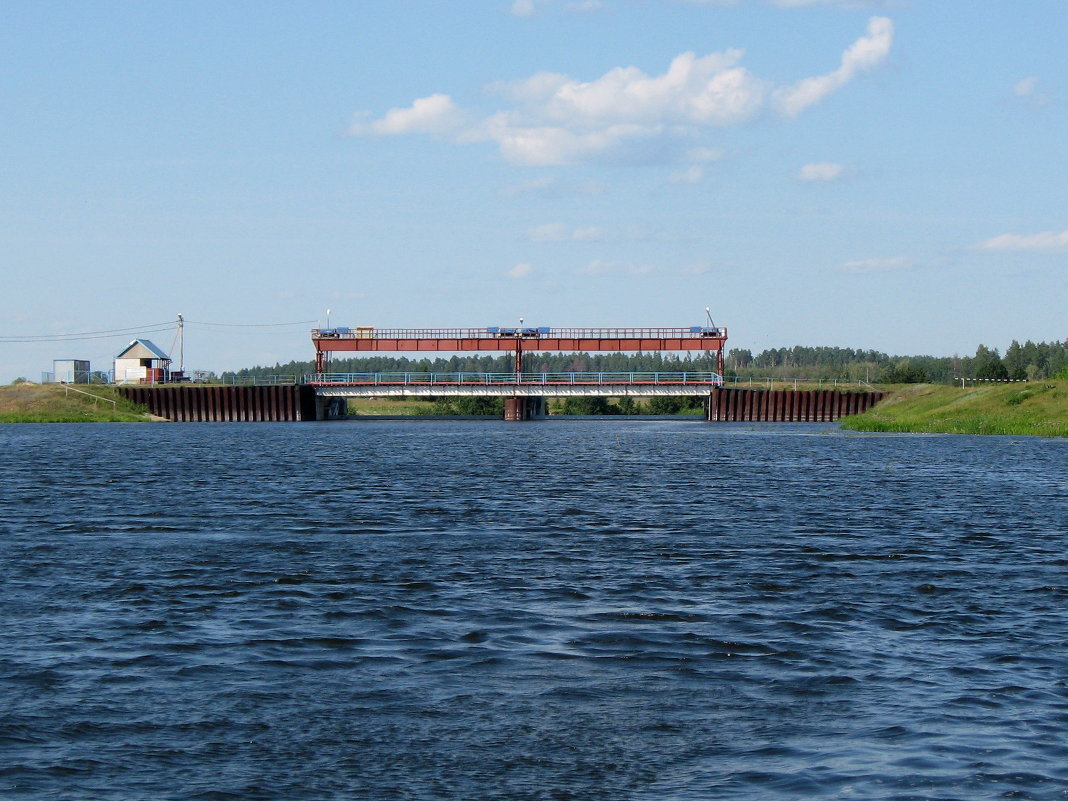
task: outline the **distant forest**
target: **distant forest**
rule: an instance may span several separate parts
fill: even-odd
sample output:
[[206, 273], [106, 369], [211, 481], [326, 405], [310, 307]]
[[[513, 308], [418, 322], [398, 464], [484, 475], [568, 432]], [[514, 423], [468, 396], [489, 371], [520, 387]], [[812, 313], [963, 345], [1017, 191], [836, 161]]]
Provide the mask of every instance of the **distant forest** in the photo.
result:
[[[1068, 377], [1068, 340], [1054, 343], [1013, 342], [1004, 354], [981, 344], [973, 356], [892, 356], [878, 351], [833, 347], [800, 347], [767, 349], [754, 356], [749, 349], [731, 349], [725, 356], [726, 379], [834, 379], [875, 383], [947, 383], [962, 379], [1039, 380], [1056, 376]], [[715, 371], [715, 357], [702, 354], [557, 354], [532, 352], [525, 355], [526, 372]], [[512, 356], [504, 356], [475, 355], [433, 359], [384, 356], [330, 359], [329, 372], [512, 372]], [[313, 360], [228, 371], [221, 376], [224, 381], [253, 379], [279, 375], [304, 375], [314, 372]]]

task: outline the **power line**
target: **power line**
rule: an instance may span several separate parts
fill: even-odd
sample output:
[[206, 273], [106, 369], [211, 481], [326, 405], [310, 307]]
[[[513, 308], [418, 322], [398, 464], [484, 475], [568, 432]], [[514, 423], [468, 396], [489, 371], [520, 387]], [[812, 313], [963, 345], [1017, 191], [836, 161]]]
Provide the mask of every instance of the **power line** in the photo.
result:
[[211, 322], [202, 322], [185, 320], [186, 324], [202, 325], [207, 326], [232, 327], [263, 328], [261, 327], [279, 327], [301, 325], [305, 325], [318, 322], [318, 320], [313, 320], [299, 321], [284, 323], [256, 324], [215, 323]]
[[142, 327], [125, 329], [118, 329], [108, 332], [89, 332], [66, 334], [7, 336], [0, 337], [0, 343], [11, 344], [49, 342], [61, 342], [116, 338], [125, 338], [135, 334], [159, 333], [170, 330], [176, 324], [170, 323]]
[[[63, 334], [32, 334], [0, 336], [0, 343], [10, 344], [48, 342], [65, 342], [124, 337], [136, 334], [161, 333], [172, 329], [178, 324], [172, 321], [135, 327]], [[202, 326], [252, 328], [273, 328], [313, 324], [319, 321], [311, 320], [281, 323], [247, 324], [206, 322], [189, 321], [184, 323]]]

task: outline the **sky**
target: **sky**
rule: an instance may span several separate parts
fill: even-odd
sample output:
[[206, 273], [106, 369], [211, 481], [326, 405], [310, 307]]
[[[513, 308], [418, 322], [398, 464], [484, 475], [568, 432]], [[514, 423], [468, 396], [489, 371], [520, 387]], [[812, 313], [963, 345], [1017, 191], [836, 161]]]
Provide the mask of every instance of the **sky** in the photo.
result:
[[151, 339], [177, 359], [174, 320], [185, 317], [184, 368], [219, 371], [312, 358], [309, 330], [317, 325], [419, 328], [524, 324], [557, 327], [670, 327], [703, 324], [707, 306], [734, 348], [841, 346], [899, 354], [972, 355], [979, 343], [1004, 350], [1012, 340], [1063, 341], [1068, 293], [1068, 8], [1062, 0], [490, 0], [239, 1], [9, 0], [0, 13], [0, 381], [39, 377], [57, 359], [88, 359], [100, 371], [137, 335]]

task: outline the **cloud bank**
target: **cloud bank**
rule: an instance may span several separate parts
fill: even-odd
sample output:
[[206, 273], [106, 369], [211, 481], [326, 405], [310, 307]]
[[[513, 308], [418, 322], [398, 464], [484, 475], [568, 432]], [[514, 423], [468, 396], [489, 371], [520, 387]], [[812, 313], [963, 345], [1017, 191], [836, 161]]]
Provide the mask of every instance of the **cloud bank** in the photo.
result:
[[1049, 231], [1031, 235], [1005, 234], [989, 239], [977, 245], [976, 249], [988, 251], [1003, 252], [1036, 252], [1059, 253], [1068, 252], [1068, 231], [1058, 232]]
[[738, 48], [702, 56], [689, 51], [676, 56], [663, 74], [652, 76], [635, 67], [616, 67], [593, 81], [581, 81], [560, 73], [542, 72], [520, 81], [490, 85], [489, 92], [506, 106], [482, 118], [459, 107], [450, 95], [440, 93], [417, 99], [407, 107], [391, 109], [378, 119], [367, 122], [368, 114], [361, 114], [349, 130], [355, 136], [434, 135], [457, 143], [492, 142], [509, 163], [530, 166], [558, 166], [600, 161], [625, 162], [707, 162], [710, 149], [695, 147], [695, 141], [708, 130], [744, 124], [769, 107], [790, 119], [884, 61], [892, 44], [893, 24], [888, 18], [874, 17], [869, 21], [868, 32], [844, 51], [838, 70], [777, 89], [740, 65], [744, 52]]

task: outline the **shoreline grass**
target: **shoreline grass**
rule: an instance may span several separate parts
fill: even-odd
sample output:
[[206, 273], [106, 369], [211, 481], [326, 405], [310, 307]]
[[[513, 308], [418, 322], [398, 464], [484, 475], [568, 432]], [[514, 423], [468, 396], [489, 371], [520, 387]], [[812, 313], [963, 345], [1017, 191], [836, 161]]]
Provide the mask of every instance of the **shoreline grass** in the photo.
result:
[[60, 384], [39, 384], [25, 383], [0, 388], [0, 423], [72, 423], [95, 422], [149, 422], [154, 419], [143, 406], [132, 403], [124, 398], [111, 387], [91, 385], [80, 385], [75, 388], [68, 388]]
[[1068, 437], [1068, 381], [1046, 380], [1019, 384], [996, 384], [978, 387], [940, 386], [922, 384], [897, 386], [889, 396], [867, 413], [842, 419], [842, 427], [849, 430], [868, 432], [1009, 435]]

